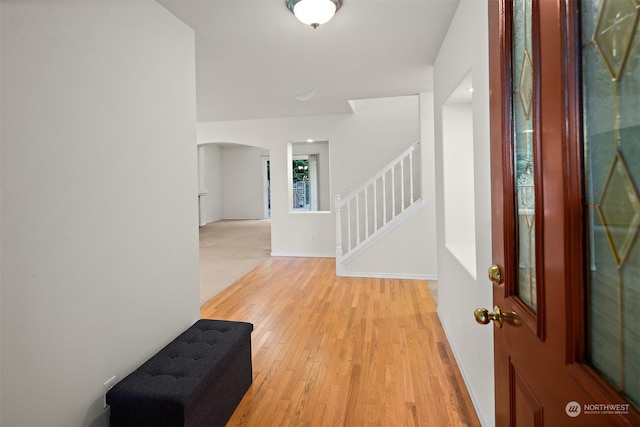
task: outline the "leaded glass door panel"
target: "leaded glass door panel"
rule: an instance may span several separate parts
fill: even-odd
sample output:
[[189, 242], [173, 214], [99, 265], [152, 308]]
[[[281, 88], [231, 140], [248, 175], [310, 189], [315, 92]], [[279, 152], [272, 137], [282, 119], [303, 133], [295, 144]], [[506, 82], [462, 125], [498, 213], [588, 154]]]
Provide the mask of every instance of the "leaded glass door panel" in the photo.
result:
[[493, 234], [493, 259], [504, 270], [503, 279], [494, 283], [494, 318], [501, 317], [494, 330], [496, 421], [498, 426], [574, 425], [579, 426], [640, 425], [638, 402], [640, 394], [640, 109], [640, 0], [489, 0]]
[[589, 364], [636, 407], [640, 408], [640, 240], [637, 236], [640, 225], [640, 78], [640, 33], [638, 21], [640, 5], [633, 0], [600, 0], [581, 2], [582, 38], [581, 43], [584, 128], [583, 139], [585, 158], [585, 207], [588, 211], [585, 227], [587, 238], [587, 284], [588, 317], [586, 354]]

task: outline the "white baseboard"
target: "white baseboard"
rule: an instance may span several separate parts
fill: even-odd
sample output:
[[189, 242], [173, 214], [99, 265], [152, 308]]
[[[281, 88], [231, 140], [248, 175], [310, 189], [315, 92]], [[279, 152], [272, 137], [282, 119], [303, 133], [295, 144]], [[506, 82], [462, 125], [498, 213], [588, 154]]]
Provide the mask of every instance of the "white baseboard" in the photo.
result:
[[[438, 275], [402, 273], [388, 273], [344, 271], [338, 276], [349, 277], [380, 278], [397, 279], [419, 280], [434, 281], [438, 280]], [[298, 253], [276, 252], [271, 252], [271, 257], [289, 257], [312, 258], [335, 258], [335, 254], [327, 253]]]
[[346, 277], [353, 277], [376, 278], [401, 279], [416, 280], [437, 281], [437, 275], [414, 274], [396, 273], [386, 273], [364, 272], [343, 271], [339, 276]]
[[275, 252], [271, 252], [271, 257], [290, 257], [313, 258], [335, 258], [335, 253], [297, 253]]

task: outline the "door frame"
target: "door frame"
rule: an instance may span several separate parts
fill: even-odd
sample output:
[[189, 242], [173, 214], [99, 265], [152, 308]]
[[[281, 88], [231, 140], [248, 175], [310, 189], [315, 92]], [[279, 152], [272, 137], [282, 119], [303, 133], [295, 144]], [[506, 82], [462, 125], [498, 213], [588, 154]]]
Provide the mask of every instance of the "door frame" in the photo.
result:
[[271, 189], [270, 178], [270, 156], [262, 156], [263, 183], [262, 193], [263, 195], [263, 219], [270, 219], [272, 210], [270, 205], [271, 197], [270, 193]]

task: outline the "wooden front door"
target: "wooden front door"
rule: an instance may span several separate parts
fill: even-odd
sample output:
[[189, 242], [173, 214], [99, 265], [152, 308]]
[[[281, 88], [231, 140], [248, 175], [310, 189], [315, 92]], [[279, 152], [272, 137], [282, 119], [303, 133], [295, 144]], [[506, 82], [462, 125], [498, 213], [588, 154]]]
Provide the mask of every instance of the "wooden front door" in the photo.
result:
[[476, 310], [478, 322], [494, 324], [495, 350], [496, 426], [640, 425], [640, 231], [640, 0], [489, 0], [489, 17], [493, 256], [494, 305], [500, 309]]

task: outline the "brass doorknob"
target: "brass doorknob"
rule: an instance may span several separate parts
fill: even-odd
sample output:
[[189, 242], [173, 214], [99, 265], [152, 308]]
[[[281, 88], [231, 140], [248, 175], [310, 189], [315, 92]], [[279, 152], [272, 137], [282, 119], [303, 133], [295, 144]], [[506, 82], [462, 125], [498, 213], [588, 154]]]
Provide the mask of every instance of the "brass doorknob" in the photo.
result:
[[504, 269], [500, 266], [496, 264], [493, 264], [488, 270], [488, 274], [489, 278], [494, 285], [500, 285], [504, 283]]
[[486, 325], [491, 321], [493, 321], [496, 327], [501, 328], [504, 321], [507, 321], [515, 323], [519, 321], [520, 317], [514, 311], [510, 312], [503, 312], [497, 304], [494, 308], [494, 312], [490, 312], [485, 308], [477, 308], [474, 312], [475, 320], [480, 324]]

